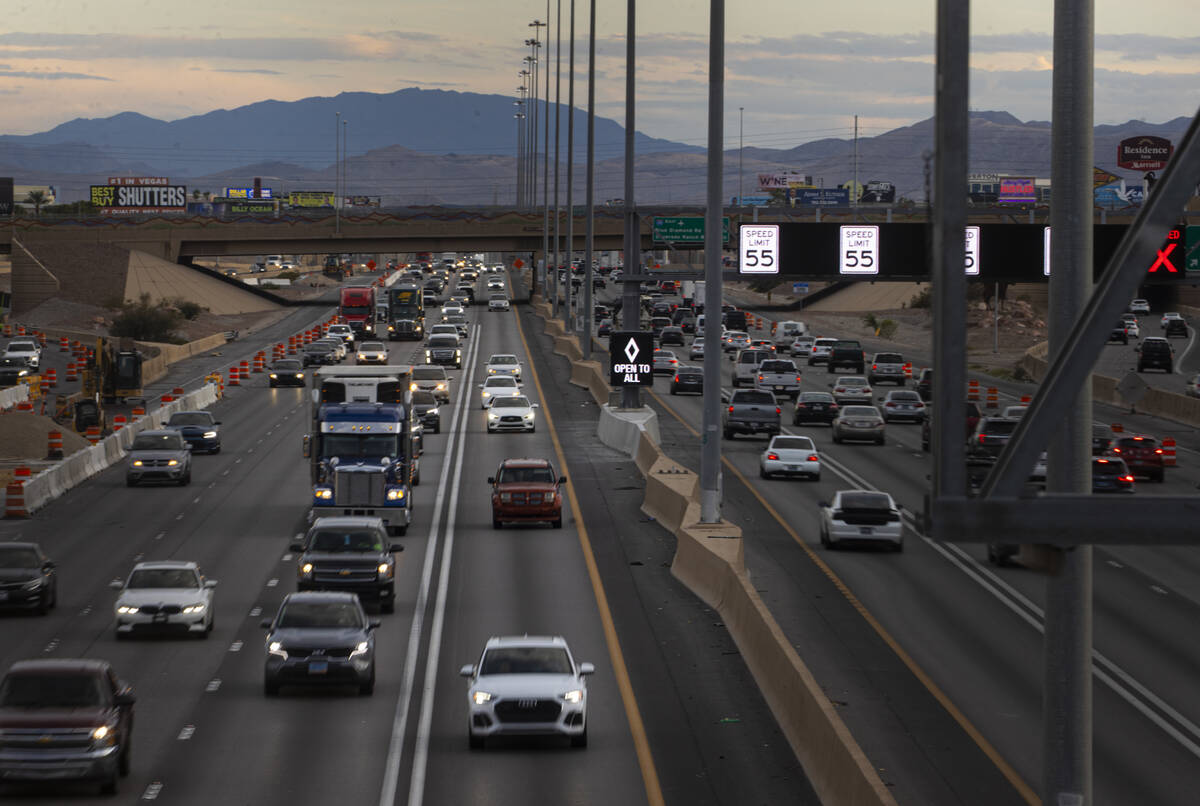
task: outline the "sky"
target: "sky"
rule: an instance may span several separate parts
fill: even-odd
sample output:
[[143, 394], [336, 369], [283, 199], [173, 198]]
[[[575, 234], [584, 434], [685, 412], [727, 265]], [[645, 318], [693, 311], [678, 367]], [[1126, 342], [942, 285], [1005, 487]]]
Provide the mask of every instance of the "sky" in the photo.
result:
[[[546, 0], [255, 0], [206, 0], [202, 4], [146, 0], [6, 0], [5, 29], [0, 31], [0, 102], [5, 110], [0, 134], [30, 134], [78, 117], [105, 117], [129, 110], [166, 121], [268, 99], [287, 101], [348, 91], [389, 92], [407, 87], [516, 95], [528, 37], [539, 36], [552, 47], [540, 50], [540, 86], [554, 63], [554, 31], [561, 26], [561, 101], [568, 100], [570, 0], [552, 0], [549, 29], [529, 27], [530, 21], [547, 19]], [[857, 114], [860, 136], [874, 135], [933, 116], [935, 0], [861, 0], [843, 4], [788, 0], [726, 2], [725, 146], [787, 148], [818, 138], [851, 136]], [[1200, 94], [1200, 4], [1191, 0], [1095, 0], [1095, 122], [1116, 124], [1131, 119], [1159, 122], [1196, 113]], [[648, 135], [699, 145], [706, 144], [709, 4], [703, 0], [642, 0], [637, 13], [636, 128]], [[1051, 119], [1052, 0], [971, 3], [971, 108], [1007, 111], [1024, 121]], [[596, 113], [624, 122], [626, 2], [598, 0]], [[587, 1], [576, 0], [576, 106], [586, 105]]]

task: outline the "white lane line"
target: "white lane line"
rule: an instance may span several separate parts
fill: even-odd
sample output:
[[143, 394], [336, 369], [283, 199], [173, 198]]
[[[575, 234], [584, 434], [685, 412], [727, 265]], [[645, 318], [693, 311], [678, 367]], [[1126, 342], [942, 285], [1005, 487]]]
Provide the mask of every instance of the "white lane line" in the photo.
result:
[[163, 783], [156, 781], [148, 785], [142, 796], [142, 800], [156, 800], [163, 788]]
[[254, 618], [260, 617], [262, 612], [262, 608], [258, 606], [254, 606], [249, 612], [249, 617]]
[[[1094, 676], [1194, 755], [1200, 758], [1200, 726], [1188, 719], [1130, 674], [1097, 650], [1092, 651]], [[909, 529], [940, 555], [1037, 631], [1044, 634], [1044, 611], [1034, 603], [969, 554], [960, 545], [938, 543], [919, 531], [911, 514], [905, 510], [904, 519]], [[822, 456], [822, 462], [830, 465], [831, 470], [861, 489], [879, 490], [835, 460]]]
[[266, 582], [266, 587], [271, 588], [276, 587], [279, 582], [279, 578], [271, 578]]
[[236, 640], [230, 645], [229, 650], [231, 652], [240, 652], [243, 647], [243, 642], [240, 640]]
[[194, 734], [195, 730], [195, 726], [190, 724], [183, 727], [177, 737], [177, 740], [182, 741], [190, 740]]
[[293, 556], [291, 553], [287, 553], [281, 556], [281, 562], [289, 562], [293, 560]]
[[[379, 802], [380, 806], [394, 806], [409, 714], [414, 689], [419, 648], [428, 601], [443, 509], [451, 464], [449, 458], [457, 443], [465, 442], [465, 427], [468, 395], [463, 391], [458, 397], [452, 415], [447, 441], [447, 446], [436, 494], [432, 520], [429, 531], [424, 565], [413, 617], [404, 667], [405, 671], [401, 694], [397, 702]], [[469, 349], [466, 379], [474, 367], [476, 351], [474, 342]]]
[[215, 679], [210, 680], [205, 689], [206, 693], [215, 693], [220, 689], [222, 681], [218, 678], [213, 678]]
[[1153, 591], [1163, 596], [1168, 596], [1169, 594], [1167, 590], [1157, 585], [1151, 585], [1150, 588]]
[[54, 652], [59, 647], [60, 643], [59, 639], [53, 637], [46, 645], [43, 649], [43, 654], [48, 654]]
[[[463, 439], [459, 442], [454, 462], [455, 467], [438, 583], [437, 597], [431, 629], [422, 696], [421, 714], [415, 738], [408, 806], [422, 806], [424, 792], [437, 673], [439, 663], [452, 552], [454, 540], [465, 444], [466, 417], [458, 424], [464, 431]], [[472, 347], [478, 347], [477, 338]], [[471, 355], [473, 368], [475, 355]], [[464, 400], [469, 396], [464, 390]]]
[[1122, 569], [1126, 566], [1114, 560], [1110, 559], [1106, 559], [1105, 563], [1114, 568]]

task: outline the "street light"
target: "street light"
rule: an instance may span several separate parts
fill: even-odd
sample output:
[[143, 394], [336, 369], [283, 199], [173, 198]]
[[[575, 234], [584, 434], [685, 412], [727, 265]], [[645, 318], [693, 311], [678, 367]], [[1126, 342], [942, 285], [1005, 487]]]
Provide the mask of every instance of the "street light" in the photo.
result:
[[527, 152], [526, 185], [524, 193], [526, 200], [526, 207], [532, 208], [536, 202], [536, 161], [537, 101], [538, 75], [537, 68], [538, 60], [536, 54], [537, 47], [541, 45], [537, 39], [527, 39], [524, 43], [532, 48], [532, 54], [523, 58], [532, 76], [529, 95], [530, 107], [528, 111], [526, 147]]
[[[537, 125], [538, 117], [537, 94], [537, 72], [535, 68], [534, 106], [533, 104], [534, 119], [531, 131], [533, 142], [532, 150], [534, 163], [532, 184], [534, 205], [536, 207], [536, 191]], [[547, 179], [545, 162], [548, 157], [548, 149], [543, 146], [543, 204], [544, 208], [543, 229], [543, 261], [546, 260], [548, 245], [548, 211], [546, 185]], [[540, 28], [549, 25], [536, 19], [527, 25], [535, 29], [534, 38], [526, 42], [532, 47], [536, 66], [538, 61], [537, 54], [541, 44]], [[548, 110], [549, 84], [548, 80], [544, 82], [546, 87], [546, 103], [542, 109], [541, 117], [545, 130], [548, 136], [548, 117], [544, 114]], [[535, 260], [535, 269], [533, 273], [533, 293], [538, 291], [538, 273]], [[549, 0], [546, 1], [547, 21], [549, 18]]]
[[740, 207], [744, 204], [743, 199], [742, 183], [743, 179], [743, 161], [744, 143], [743, 139], [744, 131], [743, 123], [744, 119], [744, 107], [739, 107], [739, 150], [738, 205]]
[[515, 186], [516, 194], [516, 205], [518, 209], [522, 207], [523, 199], [522, 189], [523, 185], [524, 157], [524, 121], [526, 116], [523, 110], [524, 100], [513, 102], [518, 110], [513, 116], [517, 121], [516, 182]]

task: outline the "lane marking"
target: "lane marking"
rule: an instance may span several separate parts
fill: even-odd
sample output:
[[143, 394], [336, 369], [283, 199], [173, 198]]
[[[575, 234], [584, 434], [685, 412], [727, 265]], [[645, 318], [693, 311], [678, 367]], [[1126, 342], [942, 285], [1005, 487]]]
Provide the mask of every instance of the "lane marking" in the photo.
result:
[[156, 800], [163, 788], [163, 783], [156, 781], [148, 785], [142, 796], [142, 800]]
[[271, 588], [276, 587], [279, 582], [279, 578], [271, 578], [266, 582], [266, 587]]
[[[438, 537], [447, 490], [451, 462], [443, 460], [428, 537], [425, 560], [411, 625], [401, 693], [397, 701], [379, 801], [380, 806], [394, 806], [411, 702], [413, 695], [420, 642], [432, 579], [434, 559], [437, 553]], [[457, 397], [450, 420], [445, 458], [451, 455], [460, 436], [465, 442], [465, 422], [469, 408], [466, 403], [468, 396], [465, 392]], [[473, 368], [474, 357], [469, 348], [468, 363]]]
[[195, 730], [195, 726], [190, 724], [183, 727], [177, 737], [177, 740], [182, 741], [190, 740], [194, 734]]
[[243, 642], [240, 640], [236, 640], [230, 645], [229, 650], [231, 652], [240, 652], [243, 647]]
[[[632, 736], [647, 798], [650, 806], [663, 806], [665, 802], [645, 727], [629, 675], [588, 532], [580, 510], [574, 486], [569, 477], [566, 486], [572, 514], [597, 606], [612, 666]], [[543, 412], [560, 467], [565, 470], [567, 462], [548, 407]], [[534, 362], [530, 360], [529, 369], [540, 400], [547, 400], [540, 383], [540, 378]], [[519, 316], [516, 319], [518, 333], [527, 357], [532, 358]]]
[[260, 617], [262, 612], [262, 608], [258, 606], [254, 606], [249, 612], [249, 617], [254, 618]]
[[214, 678], [206, 685], [205, 690], [208, 693], [212, 693], [216, 692], [220, 689], [222, 681], [218, 678]]
[[[722, 464], [737, 478], [802, 550], [925, 688], [1010, 783], [1022, 799], [1032, 806], [1040, 806], [1041, 800], [1037, 793], [1003, 757], [947, 695], [874, 616], [836, 573], [811, 547], [733, 464], [722, 451]], [[700, 434], [655, 392], [651, 390], [650, 395], [695, 437]], [[842, 476], [852, 483], [852, 473], [848, 472]], [[840, 472], [829, 462], [835, 473]], [[822, 455], [822, 463], [829, 461]]]
[[1163, 596], [1167, 596], [1169, 595], [1168, 591], [1161, 587], [1157, 585], [1151, 585], [1150, 588], [1153, 591]]

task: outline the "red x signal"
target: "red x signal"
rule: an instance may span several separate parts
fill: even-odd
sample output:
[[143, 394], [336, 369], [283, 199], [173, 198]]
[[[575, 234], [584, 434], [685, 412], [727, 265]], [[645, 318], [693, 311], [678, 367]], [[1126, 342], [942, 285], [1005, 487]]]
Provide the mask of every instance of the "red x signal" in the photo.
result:
[[1177, 270], [1169, 258], [1169, 256], [1178, 244], [1176, 243], [1168, 243], [1165, 249], [1157, 250], [1157, 258], [1153, 265], [1149, 268], [1149, 273], [1155, 273], [1160, 265], [1164, 266], [1169, 273], [1177, 273]]

